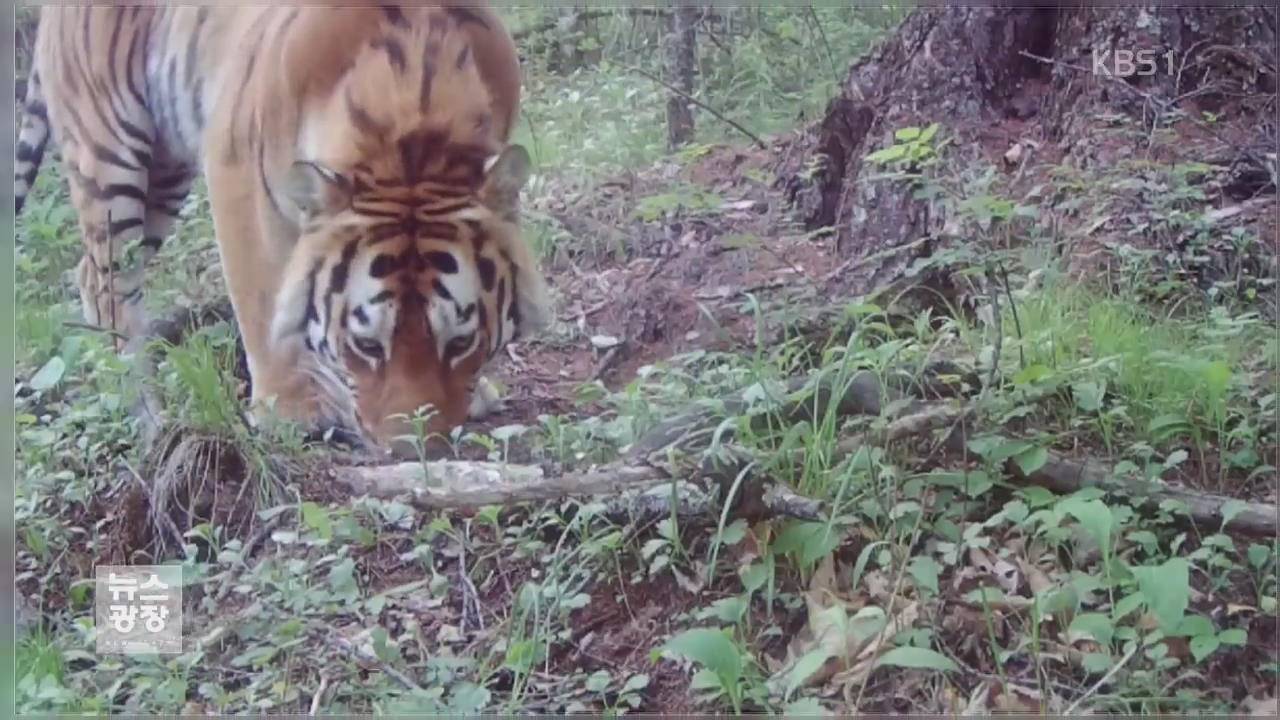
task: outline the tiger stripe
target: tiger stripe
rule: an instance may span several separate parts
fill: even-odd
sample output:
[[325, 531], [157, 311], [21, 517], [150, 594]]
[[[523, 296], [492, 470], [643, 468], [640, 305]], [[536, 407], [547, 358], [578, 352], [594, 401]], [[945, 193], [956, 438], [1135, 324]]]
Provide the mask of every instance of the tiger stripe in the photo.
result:
[[135, 336], [144, 329], [143, 274], [171, 232], [197, 175], [205, 175], [222, 266], [250, 368], [255, 418], [275, 399], [275, 414], [315, 426], [341, 426], [383, 440], [392, 429], [389, 418], [422, 403], [437, 405], [447, 423], [456, 423], [494, 393], [479, 372], [506, 343], [549, 322], [547, 287], [518, 228], [517, 198], [529, 171], [527, 152], [507, 144], [520, 97], [519, 64], [510, 35], [489, 9], [392, 6], [353, 8], [166, 6], [45, 6], [41, 14], [15, 157], [16, 209], [20, 214], [51, 141], [59, 148], [85, 248], [75, 276], [87, 320]]

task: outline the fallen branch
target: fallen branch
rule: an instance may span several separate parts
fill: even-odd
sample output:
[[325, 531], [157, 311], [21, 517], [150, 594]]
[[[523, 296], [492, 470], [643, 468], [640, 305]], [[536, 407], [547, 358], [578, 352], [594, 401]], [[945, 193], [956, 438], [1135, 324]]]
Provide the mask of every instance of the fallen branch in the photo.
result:
[[[1142, 500], [1157, 502], [1171, 499], [1185, 504], [1187, 514], [1194, 522], [1211, 526], [1214, 532], [1224, 523], [1223, 507], [1240, 501], [1231, 498], [1162, 483], [1136, 480], [1121, 481], [1111, 480], [1113, 476], [1102, 464], [1092, 461], [1079, 462], [1063, 458], [1051, 452], [1048, 461], [1039, 469], [1031, 473], [1023, 473], [1012, 459], [1006, 466], [1009, 473], [1023, 481], [1065, 494], [1089, 487], [1105, 487], [1118, 484], [1128, 496]], [[1247, 502], [1242, 510], [1226, 521], [1224, 529], [1254, 536], [1280, 536], [1277, 529], [1280, 507], [1263, 503]]]
[[[1115, 487], [1131, 497], [1158, 503], [1170, 499], [1184, 503], [1190, 520], [1217, 528], [1223, 525], [1223, 507], [1240, 501], [1232, 498], [1156, 482], [1113, 480], [1115, 474], [1102, 463], [1086, 460], [1082, 462], [1068, 459], [1050, 450], [1045, 465], [1028, 474], [1012, 459], [1006, 462], [1005, 471], [1020, 482], [1041, 487], [1066, 495], [1088, 487]], [[868, 442], [879, 444], [927, 434], [948, 426], [952, 428], [943, 444], [952, 452], [962, 452], [967, 439], [958, 420], [973, 417], [973, 408], [935, 405], [912, 411], [893, 420], [880, 432], [849, 437], [836, 443], [835, 460], [848, 455]], [[1280, 536], [1280, 508], [1270, 504], [1250, 502], [1226, 521], [1224, 529], [1254, 536]]]
[[[965, 437], [959, 418], [972, 416], [972, 406], [928, 403], [921, 398], [957, 396], [951, 376], [973, 382], [973, 370], [951, 361], [935, 361], [918, 374], [893, 372], [882, 375], [866, 370], [848, 374], [828, 372], [793, 379], [748, 397], [745, 392], [669, 419], [643, 436], [616, 462], [586, 470], [552, 474], [540, 467], [505, 463], [458, 461], [411, 462], [386, 465], [341, 465], [324, 470], [328, 478], [355, 493], [384, 498], [408, 496], [412, 505], [428, 510], [466, 510], [577, 497], [601, 497], [600, 511], [608, 517], [632, 521], [665, 517], [674, 511], [681, 518], [718, 518], [727, 501], [737, 516], [784, 516], [817, 520], [826, 512], [821, 501], [805, 497], [755, 471], [749, 456], [732, 446], [737, 430], [743, 422], [758, 432], [774, 431], [799, 423], [859, 415], [877, 417], [889, 406], [889, 423], [878, 430], [844, 439], [836, 447], [837, 459], [867, 444], [881, 445], [951, 427], [941, 445], [954, 452], [964, 449]], [[1061, 493], [1111, 485], [1136, 498], [1182, 501], [1192, 521], [1220, 527], [1229, 498], [1156, 483], [1111, 480], [1112, 474], [1101, 463], [1070, 461], [1050, 451], [1048, 461], [1033, 473], [1025, 473], [1011, 460], [1005, 469], [1011, 477]], [[1226, 529], [1252, 535], [1277, 536], [1277, 507], [1249, 502], [1225, 523]], [[152, 335], [175, 343], [192, 327], [231, 316], [228, 306], [189, 310], [152, 327]]]
[[[558, 500], [570, 497], [603, 496], [601, 514], [612, 519], [631, 522], [664, 517], [674, 511], [681, 519], [717, 517], [722, 506], [716, 484], [674, 478], [660, 468], [643, 465], [609, 464], [589, 471], [547, 475], [540, 467], [500, 463], [442, 460], [423, 463], [411, 462], [378, 466], [343, 466], [330, 469], [330, 479], [354, 493], [386, 499], [407, 496], [411, 505], [426, 510], [476, 510], [488, 506], [506, 506], [529, 502]], [[775, 483], [759, 482], [757, 504], [742, 504], [741, 514], [785, 516], [814, 520], [822, 518], [822, 503], [796, 494]]]
[[454, 510], [562, 499], [573, 496], [605, 496], [602, 511], [607, 517], [628, 519], [664, 517], [673, 511], [680, 517], [717, 517], [727, 501], [738, 516], [788, 516], [814, 520], [822, 518], [823, 503], [800, 495], [754, 471], [749, 458], [733, 449], [734, 426], [723, 421], [760, 409], [745, 420], [762, 428], [773, 422], [789, 424], [823, 417], [832, 412], [841, 415], [879, 415], [886, 393], [897, 395], [911, 388], [911, 380], [906, 374], [891, 376], [887, 383], [871, 371], [860, 371], [843, 377], [831, 373], [795, 379], [779, 387], [771, 399], [752, 403], [742, 396], [723, 400], [718, 406], [684, 414], [662, 423], [636, 442], [620, 461], [590, 470], [551, 475], [534, 466], [484, 462], [452, 461], [411, 462], [377, 466], [342, 466], [329, 469], [329, 479], [355, 493], [384, 498], [408, 496], [412, 505], [428, 510]]
[[367, 666], [376, 668], [409, 690], [420, 694], [425, 692], [413, 679], [377, 656], [365, 643], [356, 643], [336, 633], [324, 634], [322, 640], [342, 653], [349, 657], [353, 656], [360, 662]]

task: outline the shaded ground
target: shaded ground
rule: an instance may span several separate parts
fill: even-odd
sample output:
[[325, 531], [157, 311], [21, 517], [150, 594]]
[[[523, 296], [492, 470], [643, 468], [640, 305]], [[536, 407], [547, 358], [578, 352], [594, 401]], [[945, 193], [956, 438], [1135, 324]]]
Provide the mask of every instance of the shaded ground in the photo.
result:
[[[629, 175], [586, 183], [550, 178], [527, 209], [549, 240], [548, 273], [558, 301], [558, 322], [545, 336], [512, 348], [492, 374], [505, 388], [507, 408], [477, 427], [537, 424], [539, 415], [589, 415], [601, 410], [597, 403], [578, 401], [582, 386], [598, 381], [615, 391], [634, 379], [640, 368], [686, 351], [749, 348], [757, 342], [758, 323], [747, 293], [766, 304], [765, 330], [778, 324], [777, 308], [786, 305], [793, 319], [839, 301], [861, 284], [827, 235], [807, 233], [793, 221], [776, 173], [793, 174], [803, 161], [805, 139], [798, 132], [763, 150], [713, 146]], [[516, 592], [539, 568], [538, 555], [560, 536], [530, 515], [516, 512], [507, 524], [530, 523], [543, 546], [527, 552], [473, 518], [463, 542], [440, 534], [425, 542], [417, 526], [382, 531], [374, 541], [351, 552], [367, 596], [424, 580], [423, 567], [408, 560], [425, 545], [432, 553], [432, 569], [449, 583], [440, 595], [412, 591], [377, 613], [379, 623], [396, 633], [410, 627], [422, 640], [421, 657], [404, 650], [409, 660], [422, 661], [438, 652], [479, 657], [496, 642], [510, 642], [493, 631], [516, 604]], [[584, 585], [590, 600], [564, 621], [571, 634], [551, 645], [545, 673], [531, 678], [524, 707], [559, 709], [558, 698], [581, 692], [581, 674], [607, 670], [618, 678], [647, 672], [649, 679], [639, 710], [650, 712], [691, 712], [697, 708], [689, 689], [689, 670], [671, 662], [652, 663], [648, 652], [693, 612], [732, 592], [725, 587], [688, 588], [669, 573], [647, 576], [643, 565], [629, 555], [625, 565]], [[1194, 284], [1212, 283], [1233, 271], [1243, 278], [1276, 277], [1276, 255], [1252, 251], [1247, 257], [1223, 248], [1188, 248], [1184, 258], [1169, 243], [1179, 232], [1134, 228], [1133, 219], [1151, 214], [1151, 190], [1135, 184], [1084, 197], [1077, 211], [1055, 218], [1057, 232], [1079, 238], [1069, 249], [1075, 273], [1094, 280], [1114, 270], [1108, 251], [1121, 243], [1153, 251]], [[925, 616], [966, 671], [959, 683], [966, 697], [941, 698], [957, 689], [932, 687], [918, 675], [879, 675], [867, 686], [878, 711], [907, 711], [924, 696], [938, 708], [963, 709], [970, 693], [992, 687], [989, 707], [998, 707], [986, 637], [993, 632], [1005, 648], [1016, 644], [1019, 626], [998, 615], [993, 624], [963, 596], [978, 586], [1000, 584], [992, 569], [966, 569], [944, 579], [943, 595]], [[1227, 588], [1212, 588], [1196, 577], [1193, 609], [1219, 614], [1225, 602], [1251, 617], [1245, 646], [1220, 654], [1195, 683], [1233, 696], [1263, 694], [1268, 675], [1258, 668], [1277, 661], [1274, 616], [1241, 609], [1256, 601], [1246, 581], [1236, 576]], [[978, 139], [964, 150], [975, 163], [990, 163], [1023, 188], [1059, 181], [1065, 153], [1025, 119], [1010, 118], [964, 130]], [[1152, 140], [1098, 128], [1091, 158], [1099, 167], [1166, 166], [1220, 156], [1230, 147], [1231, 127], [1213, 134], [1189, 123]], [[76, 508], [82, 526], [101, 528], [101, 542], [74, 559], [84, 577], [94, 562], [134, 561], [155, 539], [146, 522], [146, 498], [127, 484]], [[292, 547], [246, 521], [245, 469], [228, 456], [212, 487], [184, 501], [241, 537], [256, 536], [258, 557], [289, 556]], [[1229, 221], [1263, 238], [1276, 237], [1275, 189], [1229, 173], [1198, 185], [1214, 207], [1241, 207]], [[68, 606], [67, 592], [39, 576], [40, 563], [19, 537], [19, 591], [55, 611]], [[786, 637], [762, 640], [765, 655], [781, 663], [789, 638], [806, 624], [803, 604], [770, 611]], [[1233, 473], [1228, 491], [1246, 499], [1276, 502], [1274, 482]], [[1170, 473], [1169, 479], [1193, 485], [1218, 474], [1212, 453]], [[319, 482], [301, 487], [302, 500], [342, 507], [352, 499]], [[232, 594], [216, 617], [231, 625], [252, 619], [256, 605]], [[857, 537], [840, 550], [839, 569], [847, 574], [868, 541]], [[336, 618], [334, 634], [355, 639], [363, 628], [350, 618]], [[464, 564], [484, 580], [472, 591], [456, 580]], [[1005, 160], [1014, 146], [1033, 157], [1023, 166]], [[1080, 690], [1066, 663], [1056, 682]], [[342, 653], [329, 648], [316, 659], [337, 663]], [[494, 683], [495, 690], [511, 690], [509, 672]], [[1026, 591], [1031, 581], [1024, 578], [1012, 591]], [[1185, 657], [1185, 642], [1170, 651]], [[764, 616], [760, 602], [750, 612]]]
[[[785, 139], [766, 151], [713, 147], [686, 165], [667, 164], [590, 186], [554, 182], [529, 209], [553, 220], [581, 251], [557, 251], [549, 271], [559, 303], [559, 321], [548, 336], [513, 348], [493, 375], [506, 387], [507, 409], [482, 424], [489, 428], [516, 423], [534, 426], [540, 414], [590, 414], [599, 408], [574, 401], [582, 385], [598, 380], [616, 390], [634, 378], [638, 368], [690, 350], [743, 348], [754, 344], [757, 323], [744, 299], [747, 292], [767, 300], [785, 299], [800, 313], [839, 298], [841, 264], [828, 239], [808, 237], [792, 222], [770, 173], [793, 149]], [[676, 617], [714, 600], [715, 592], [694, 594], [665, 573], [640, 583], [602, 580], [590, 587], [591, 602], [568, 621], [574, 635], [553, 647], [551, 661], [558, 678], [544, 678], [530, 686], [527, 707], [536, 708], [577, 687], [566, 678], [603, 669], [622, 677], [643, 671], [650, 676], [641, 711], [686, 713], [696, 708], [688, 689], [688, 672], [669, 662], [652, 665], [648, 651], [673, 629]], [[464, 590], [454, 586], [442, 601], [416, 602], [410, 597], [388, 609], [381, 622], [393, 629], [411, 621], [420, 633], [461, 655], [490, 636], [478, 628], [502, 621], [498, 614], [480, 620], [466, 616]], [[128, 490], [122, 503], [108, 498], [84, 507], [86, 525], [106, 517], [98, 561], [122, 562], [153, 539], [145, 527], [145, 499]], [[422, 573], [402, 560], [418, 541], [409, 531], [383, 534], [376, 544], [353, 555], [370, 594], [423, 579]], [[477, 588], [483, 613], [512, 607], [514, 591], [536, 566], [527, 559], [503, 559], [502, 543], [478, 530], [472, 547], [497, 543], [485, 581]], [[940, 633], [968, 666], [987, 667], [992, 662], [969, 639], [986, 633], [983, 616], [972, 609], [941, 612]], [[1257, 689], [1261, 680], [1246, 669], [1274, 656], [1274, 618], [1260, 615], [1245, 649], [1224, 656], [1212, 673], [1252, 676], [1247, 685]], [[992, 128], [979, 152], [996, 164], [1026, 128], [1013, 120], [1005, 127]], [[1261, 234], [1274, 230], [1274, 196], [1270, 202], [1251, 206], [1236, 219]], [[228, 466], [217, 491], [197, 503], [209, 508], [217, 497], [245, 499], [238, 484], [244, 473]], [[1089, 262], [1108, 241], [1105, 227], [1079, 246], [1080, 273], [1098, 272]], [[695, 207], [665, 205], [674, 188], [696, 187], [712, 192]], [[1158, 151], [1190, 158], [1207, 151], [1191, 136], [1176, 138]], [[448, 576], [458, 568], [458, 545], [446, 542], [437, 547], [446, 553], [436, 570]], [[307, 486], [302, 497], [323, 504], [347, 500], [330, 488]], [[804, 622], [803, 607], [776, 616], [781, 627], [799, 628]], [[1104, 146], [1107, 162], [1120, 163], [1134, 151], [1118, 143]], [[1271, 485], [1236, 486], [1244, 495], [1265, 499]], [[56, 591], [44, 595], [46, 610], [62, 608], [67, 598]], [[40, 595], [35, 577], [28, 576], [18, 584], [27, 595]], [[1030, 169], [1026, 183], [1048, 180], [1048, 167]], [[910, 702], [886, 699], [881, 711], [907, 710]], [[287, 550], [266, 539], [257, 552], [269, 555]], [[625, 242], [626, 258], [620, 264], [609, 243]], [[216, 513], [225, 522], [239, 514], [232, 505]], [[956, 598], [979, 580], [976, 575], [954, 589]], [[915, 691], [903, 686], [885, 696], [908, 697]], [[885, 689], [882, 678], [869, 685], [873, 694]], [[234, 603], [221, 616], [234, 618]], [[1183, 469], [1191, 482], [1196, 469]]]
[[[552, 181], [544, 196], [531, 202], [530, 211], [551, 218], [568, 236], [566, 243], [588, 249], [572, 256], [558, 252], [548, 270], [559, 305], [559, 322], [547, 336], [512, 349], [493, 376], [507, 387], [508, 410], [483, 423], [487, 428], [509, 423], [533, 424], [538, 414], [569, 412], [578, 386], [598, 380], [614, 391], [629, 381], [638, 368], [693, 349], [726, 350], [754, 342], [755, 320], [746, 308], [746, 292], [767, 299], [812, 287], [835, 262], [828, 242], [810, 238], [792, 222], [780, 192], [771, 186], [769, 171], [785, 144], [766, 151], [715, 145], [687, 166], [665, 164], [630, 176], [583, 185]], [[676, 205], [674, 196], [692, 186], [709, 194], [691, 207]], [[623, 245], [628, 259], [618, 264], [613, 242]], [[637, 216], [647, 205], [658, 208], [653, 219]]]

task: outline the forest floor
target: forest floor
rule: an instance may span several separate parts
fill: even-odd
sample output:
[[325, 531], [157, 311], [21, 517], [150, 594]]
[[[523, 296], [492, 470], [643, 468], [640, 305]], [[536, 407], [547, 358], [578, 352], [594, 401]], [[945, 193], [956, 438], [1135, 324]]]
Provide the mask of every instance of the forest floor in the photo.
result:
[[[845, 444], [890, 420], [829, 416], [733, 439], [769, 474], [834, 507], [829, 519], [616, 525], [584, 499], [469, 513], [424, 513], [398, 501], [349, 496], [325, 482], [260, 472], [225, 408], [243, 401], [232, 325], [203, 327], [162, 363], [157, 377], [176, 425], [211, 440], [200, 459], [213, 486], [180, 488], [195, 513], [171, 557], [188, 573], [184, 655], [122, 658], [92, 654], [92, 598], [82, 582], [98, 562], [145, 562], [158, 547], [139, 482], [155, 464], [134, 456], [127, 373], [98, 335], [59, 324], [76, 310], [58, 277], [78, 252], [64, 197], [48, 177], [24, 218], [19, 270], [22, 301], [63, 308], [49, 320], [20, 312], [18, 581], [28, 632], [20, 647], [20, 701], [29, 710], [160, 712], [573, 711], [693, 712], [700, 709], [895, 712], [1275, 710], [1277, 539], [1191, 521], [1180, 504], [1100, 486], [1062, 495], [1014, 479], [1006, 460], [1033, 474], [1048, 458], [1091, 459], [1114, 477], [1138, 477], [1231, 499], [1221, 516], [1276, 505], [1275, 321], [1157, 267], [1167, 248], [1143, 238], [1165, 238], [1217, 208], [1240, 206], [1223, 237], [1257, 247], [1274, 278], [1275, 194], [1233, 204], [1216, 191], [1205, 139], [1186, 129], [1144, 154], [1124, 132], [1098, 136], [1113, 162], [1088, 171], [1057, 165], [1048, 150], [1002, 191], [1041, 216], [1074, 201], [1061, 245], [1027, 243], [1009, 262], [1009, 302], [992, 312], [985, 286], [962, 279], [947, 300], [894, 315], [894, 301], [841, 296], [842, 258], [829, 236], [800, 229], [773, 179], [799, 135], [776, 138], [767, 149], [704, 144], [620, 177], [542, 176], [527, 195], [526, 220], [555, 292], [558, 320], [545, 335], [515, 345], [491, 375], [503, 386], [507, 408], [455, 439], [457, 456], [564, 469], [610, 463], [661, 419], [745, 390], [755, 413], [771, 413], [770, 388], [797, 374], [921, 367], [942, 356], [999, 379], [965, 386], [979, 425], [961, 454], [913, 442]], [[168, 264], [151, 303], [160, 310], [215, 300], [221, 287], [203, 199], [194, 199], [182, 236], [157, 262]], [[1008, 181], [1012, 127], [994, 131], [982, 158]], [[927, 268], [970, 279], [982, 263], [962, 255]], [[805, 324], [840, 306], [857, 323]], [[303, 469], [325, 452], [308, 448]]]

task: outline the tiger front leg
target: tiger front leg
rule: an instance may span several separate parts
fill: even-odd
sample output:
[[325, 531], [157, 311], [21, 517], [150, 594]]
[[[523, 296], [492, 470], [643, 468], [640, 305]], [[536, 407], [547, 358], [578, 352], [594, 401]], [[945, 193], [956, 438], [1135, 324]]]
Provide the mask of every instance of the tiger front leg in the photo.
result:
[[111, 332], [116, 350], [122, 350], [128, 340], [144, 334], [147, 320], [143, 306], [144, 272], [159, 245], [144, 236], [147, 214], [145, 199], [147, 178], [145, 172], [135, 172], [117, 182], [108, 183], [102, 180], [106, 170], [93, 163], [81, 163], [82, 167], [71, 169], [69, 186], [72, 203], [77, 208], [84, 253], [76, 269], [75, 278], [85, 323]]

